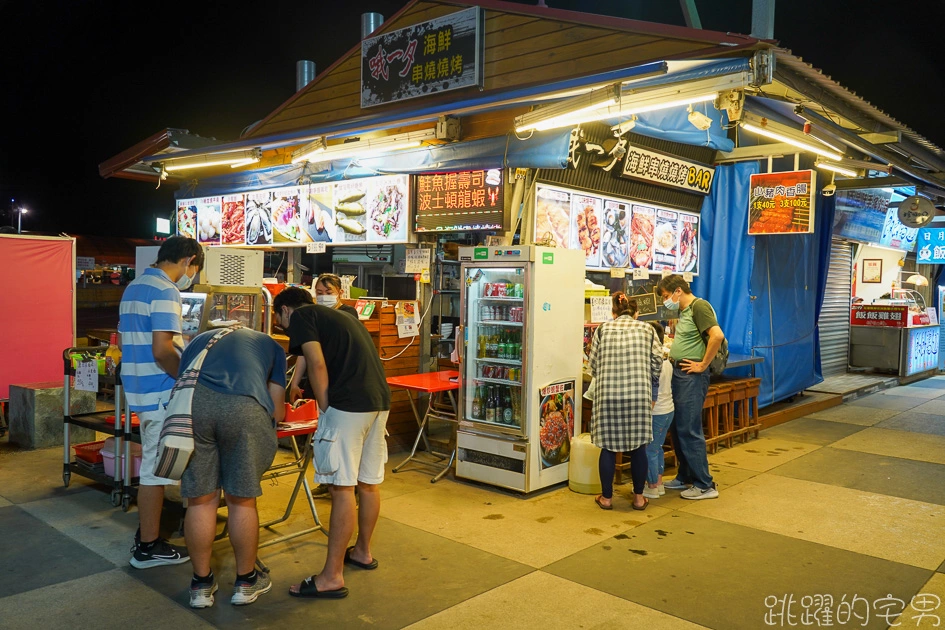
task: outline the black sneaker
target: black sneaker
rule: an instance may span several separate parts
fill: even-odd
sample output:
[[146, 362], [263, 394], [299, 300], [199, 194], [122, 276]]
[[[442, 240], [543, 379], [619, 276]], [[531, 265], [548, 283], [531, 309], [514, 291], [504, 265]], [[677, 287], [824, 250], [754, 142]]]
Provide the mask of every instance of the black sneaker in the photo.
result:
[[189, 561], [189, 554], [185, 548], [172, 545], [165, 539], [159, 538], [146, 551], [139, 540], [135, 540], [135, 545], [131, 550], [133, 554], [130, 563], [134, 568], [143, 569], [160, 566], [181, 564]]

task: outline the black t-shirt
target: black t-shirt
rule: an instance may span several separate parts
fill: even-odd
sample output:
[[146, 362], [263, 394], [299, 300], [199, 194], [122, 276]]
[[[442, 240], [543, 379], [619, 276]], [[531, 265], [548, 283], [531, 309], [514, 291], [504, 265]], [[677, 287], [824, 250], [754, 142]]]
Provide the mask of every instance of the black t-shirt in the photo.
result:
[[342, 304], [336, 309], [349, 314], [353, 316], [358, 320], [358, 315], [357, 310], [353, 307], [348, 305]]
[[328, 373], [328, 401], [330, 406], [341, 411], [360, 413], [386, 410], [390, 409], [390, 390], [387, 384], [384, 369], [369, 333], [363, 324], [345, 312], [320, 305], [310, 305], [297, 308], [291, 316], [288, 331], [290, 353], [302, 356], [302, 344], [313, 341], [320, 342]]

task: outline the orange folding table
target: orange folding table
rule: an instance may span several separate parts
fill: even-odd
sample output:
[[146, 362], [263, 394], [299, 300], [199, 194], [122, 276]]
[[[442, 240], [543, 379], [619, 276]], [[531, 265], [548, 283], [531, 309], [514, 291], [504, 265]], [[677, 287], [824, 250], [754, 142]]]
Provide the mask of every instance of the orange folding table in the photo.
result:
[[[407, 458], [393, 468], [392, 472], [396, 473], [408, 462], [415, 459], [419, 441], [423, 439], [428, 451], [441, 460], [449, 458], [446, 466], [437, 472], [431, 480], [432, 484], [443, 477], [452, 467], [456, 457], [455, 438], [453, 442], [454, 445], [450, 453], [442, 453], [434, 451], [427, 440], [426, 434], [430, 420], [449, 422], [456, 428], [458, 420], [458, 412], [457, 403], [453, 392], [459, 389], [459, 372], [454, 370], [442, 371], [390, 377], [386, 379], [390, 387], [403, 389], [407, 391], [410, 404], [419, 426], [419, 430], [410, 453]], [[421, 418], [415, 399], [423, 395], [429, 395], [427, 407]], [[417, 463], [430, 464], [416, 458]]]

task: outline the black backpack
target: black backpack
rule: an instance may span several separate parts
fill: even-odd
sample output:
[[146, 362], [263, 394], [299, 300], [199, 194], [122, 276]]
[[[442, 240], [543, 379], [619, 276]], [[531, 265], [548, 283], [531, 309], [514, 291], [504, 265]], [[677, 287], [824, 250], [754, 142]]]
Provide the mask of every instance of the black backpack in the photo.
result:
[[[729, 350], [727, 338], [723, 338], [722, 344], [711, 363], [709, 367], [710, 374], [717, 376], [722, 374], [726, 369], [729, 358]], [[703, 332], [703, 341], [706, 347], [708, 346], [708, 336]], [[715, 315], [714, 309], [707, 300], [702, 300], [707, 302]]]

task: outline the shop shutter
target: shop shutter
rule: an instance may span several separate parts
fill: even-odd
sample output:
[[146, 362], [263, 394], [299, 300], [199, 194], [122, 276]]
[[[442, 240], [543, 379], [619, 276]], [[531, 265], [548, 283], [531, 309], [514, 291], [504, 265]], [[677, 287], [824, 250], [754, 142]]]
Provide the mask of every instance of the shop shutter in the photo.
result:
[[818, 323], [819, 330], [822, 374], [825, 378], [832, 375], [842, 374], [847, 371], [850, 330], [850, 318], [853, 248], [851, 243], [834, 238], [832, 244], [824, 302]]

